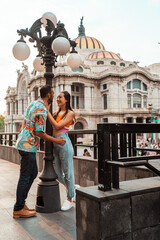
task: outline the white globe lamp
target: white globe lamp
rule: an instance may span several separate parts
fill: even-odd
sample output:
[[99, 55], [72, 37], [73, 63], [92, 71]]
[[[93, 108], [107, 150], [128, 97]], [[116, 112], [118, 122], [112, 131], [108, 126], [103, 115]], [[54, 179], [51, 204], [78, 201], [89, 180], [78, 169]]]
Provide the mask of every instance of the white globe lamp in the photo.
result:
[[45, 71], [45, 68], [44, 63], [42, 66], [43, 61], [42, 58], [38, 57], [37, 56], [33, 62], [33, 66], [36, 71], [41, 72]]
[[79, 67], [82, 63], [82, 60], [79, 54], [75, 53], [71, 53], [68, 57], [67, 59], [67, 63], [68, 65], [71, 69], [75, 69]]
[[23, 61], [27, 59], [30, 55], [30, 49], [28, 45], [24, 42], [17, 42], [13, 47], [12, 51], [14, 56], [17, 60]]
[[55, 27], [57, 23], [57, 18], [55, 14], [51, 12], [47, 12], [43, 14], [41, 21], [42, 22], [44, 27], [46, 27], [47, 23], [47, 20], [45, 19], [49, 19], [54, 25]]
[[51, 45], [53, 51], [56, 55], [60, 55], [60, 56], [68, 54], [66, 53], [69, 52], [70, 48], [70, 44], [68, 40], [64, 37], [57, 37], [52, 43], [52, 47]]

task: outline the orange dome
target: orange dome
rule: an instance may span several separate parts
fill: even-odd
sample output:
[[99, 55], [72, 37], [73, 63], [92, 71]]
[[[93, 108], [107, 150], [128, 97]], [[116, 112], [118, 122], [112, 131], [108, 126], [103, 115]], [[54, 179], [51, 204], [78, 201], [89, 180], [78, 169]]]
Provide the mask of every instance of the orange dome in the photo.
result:
[[105, 50], [105, 49], [102, 43], [98, 40], [92, 37], [84, 36], [80, 36], [75, 39], [74, 40], [77, 44], [78, 47], [82, 49], [100, 49]]
[[119, 55], [112, 52], [106, 51], [98, 51], [91, 53], [88, 57], [88, 59], [102, 59], [106, 58], [109, 59], [107, 58], [113, 59], [122, 60], [122, 59]]

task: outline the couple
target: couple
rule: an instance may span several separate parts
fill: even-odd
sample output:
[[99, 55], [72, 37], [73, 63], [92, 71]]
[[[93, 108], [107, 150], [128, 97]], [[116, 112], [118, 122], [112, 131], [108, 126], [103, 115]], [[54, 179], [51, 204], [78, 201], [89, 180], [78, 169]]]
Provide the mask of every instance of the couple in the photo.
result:
[[[50, 106], [53, 100], [54, 94], [53, 88], [48, 85], [44, 85], [40, 90], [40, 98], [30, 104], [27, 108], [24, 121], [22, 125], [22, 129], [17, 139], [16, 146], [19, 151], [21, 157], [20, 170], [20, 175], [17, 187], [16, 196], [16, 202], [14, 206], [13, 215], [14, 218], [25, 217], [30, 217], [35, 215], [36, 213], [35, 209], [31, 209], [26, 205], [25, 201], [31, 186], [38, 173], [36, 158], [36, 151], [39, 149], [40, 139], [41, 138], [45, 140], [53, 142], [55, 145], [55, 169], [58, 176], [58, 180], [66, 186], [67, 194], [67, 198], [62, 206], [61, 210], [65, 211], [70, 209], [72, 206], [72, 199], [74, 196], [74, 182], [73, 159], [73, 148], [70, 140], [68, 134], [69, 127], [73, 122], [75, 118], [75, 114], [72, 109], [70, 105], [70, 94], [66, 91], [61, 92], [57, 97], [57, 101], [59, 109], [53, 115], [49, 112]], [[45, 133], [47, 116], [53, 127], [53, 137]]]

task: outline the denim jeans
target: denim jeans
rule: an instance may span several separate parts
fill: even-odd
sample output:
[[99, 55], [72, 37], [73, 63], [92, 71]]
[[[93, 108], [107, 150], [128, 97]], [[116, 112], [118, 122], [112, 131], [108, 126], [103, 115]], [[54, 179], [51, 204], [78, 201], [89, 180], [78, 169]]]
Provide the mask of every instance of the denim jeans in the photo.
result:
[[68, 135], [68, 133], [64, 133], [54, 136], [56, 138], [61, 136], [62, 137], [66, 140], [66, 142], [63, 146], [56, 144], [54, 144], [55, 154], [55, 170], [58, 176], [58, 179], [62, 184], [66, 186], [67, 193], [67, 197], [69, 198], [73, 198], [74, 196], [74, 178], [73, 159], [73, 148], [72, 144]]
[[31, 186], [38, 173], [38, 171], [36, 159], [36, 153], [34, 152], [28, 152], [19, 150], [19, 154], [21, 155], [20, 172], [20, 175], [17, 187], [16, 196], [16, 202], [14, 206], [14, 211], [18, 211], [24, 208], [25, 202], [26, 199]]

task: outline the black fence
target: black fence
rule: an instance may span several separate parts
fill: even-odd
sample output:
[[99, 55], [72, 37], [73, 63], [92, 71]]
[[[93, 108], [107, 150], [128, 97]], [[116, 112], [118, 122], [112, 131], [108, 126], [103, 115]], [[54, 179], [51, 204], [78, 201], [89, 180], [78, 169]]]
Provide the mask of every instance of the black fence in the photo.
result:
[[143, 150], [140, 148], [136, 148], [137, 134], [152, 133], [160, 133], [160, 124], [144, 124], [138, 123], [134, 124], [130, 123], [122, 123], [116, 124], [104, 123], [102, 124], [98, 124], [98, 180], [99, 184], [98, 188], [103, 191], [111, 190], [111, 188], [119, 188], [119, 167], [123, 167], [140, 166], [144, 165], [145, 166], [155, 173], [160, 176], [160, 171], [150, 164], [147, 160], [160, 159], [160, 155], [159, 153], [160, 149], [156, 149], [146, 148], [145, 151], [151, 151], [158, 152], [158, 155], [152, 156], [154, 155], [142, 156], [136, 156], [137, 150]]
[[[73, 145], [74, 151], [74, 155], [77, 156], [77, 151], [78, 147], [88, 148], [93, 149], [93, 158], [96, 159], [97, 159], [98, 139], [97, 130], [72, 130], [74, 131], [69, 131], [69, 136]], [[0, 144], [2, 145], [15, 146], [16, 141], [19, 133], [18, 132], [14, 133], [1, 132], [0, 135]], [[87, 135], [91, 135], [90, 142], [92, 143], [88, 144], [83, 144], [83, 139], [85, 143], [85, 136], [89, 136]], [[40, 142], [40, 150], [43, 151], [44, 151], [44, 145], [45, 143], [43, 139], [41, 139]], [[82, 142], [80, 142], [78, 141], [79, 137], [77, 136], [81, 135], [82, 137]]]

